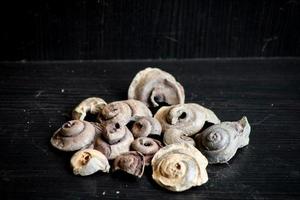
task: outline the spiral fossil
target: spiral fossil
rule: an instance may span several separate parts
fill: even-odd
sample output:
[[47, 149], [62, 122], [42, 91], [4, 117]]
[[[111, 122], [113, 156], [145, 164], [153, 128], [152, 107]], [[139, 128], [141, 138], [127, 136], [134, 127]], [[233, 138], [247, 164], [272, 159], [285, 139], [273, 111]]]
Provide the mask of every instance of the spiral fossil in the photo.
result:
[[129, 87], [128, 92], [128, 99], [136, 99], [141, 101], [145, 103], [149, 107], [156, 107], [160, 104], [165, 103], [169, 105], [173, 105], [177, 104], [184, 103], [185, 96], [184, 94], [184, 90], [181, 84], [175, 80], [175, 78], [170, 74], [157, 68], [146, 68], [136, 74]]
[[62, 127], [57, 130], [53, 135], [50, 141], [53, 146], [58, 149], [64, 151], [74, 151], [86, 147], [92, 143], [95, 135], [95, 130], [94, 126], [90, 123], [86, 121], [76, 120], [71, 120], [62, 125]]
[[246, 117], [243, 117], [242, 119], [236, 122], [223, 122], [219, 124], [214, 125], [208, 128], [195, 136], [196, 146], [207, 158], [210, 163], [224, 163], [230, 160], [235, 154], [238, 148], [241, 148], [247, 145], [249, 142], [250, 126]]
[[194, 186], [198, 186], [203, 184], [208, 181], [207, 171], [206, 173], [207, 160], [195, 147], [187, 143], [176, 143], [164, 147], [159, 150], [154, 156], [151, 163], [153, 171], [152, 177], [159, 185], [169, 190], [178, 192], [186, 190]]
[[206, 121], [216, 124], [221, 122], [216, 115], [212, 111], [197, 104], [193, 103], [189, 103], [187, 104], [180, 104], [178, 105], [161, 107], [154, 116], [161, 124], [163, 132], [170, 128], [182, 130], [186, 136], [191, 136], [195, 134], [201, 130]]

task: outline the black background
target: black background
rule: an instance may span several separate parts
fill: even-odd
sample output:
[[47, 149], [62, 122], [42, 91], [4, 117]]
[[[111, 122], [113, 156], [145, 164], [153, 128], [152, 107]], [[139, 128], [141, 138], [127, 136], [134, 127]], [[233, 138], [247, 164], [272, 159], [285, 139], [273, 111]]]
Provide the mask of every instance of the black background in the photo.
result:
[[206, 0], [202, 1], [196, 0], [187, 1], [169, 0], [153, 0], [149, 1], [133, 0], [127, 1], [121, 0], [117, 1], [103, 0], [72, 0], [68, 1], [54, 0], [42, 0], [38, 1], [7, 1], [1, 2], [1, 15], [0, 60], [70, 60], [93, 59], [133, 59], [166, 58], [192, 58], [215, 57], [265, 57], [300, 56], [300, 0], [253, 0], [249, 1], [229, 0]]

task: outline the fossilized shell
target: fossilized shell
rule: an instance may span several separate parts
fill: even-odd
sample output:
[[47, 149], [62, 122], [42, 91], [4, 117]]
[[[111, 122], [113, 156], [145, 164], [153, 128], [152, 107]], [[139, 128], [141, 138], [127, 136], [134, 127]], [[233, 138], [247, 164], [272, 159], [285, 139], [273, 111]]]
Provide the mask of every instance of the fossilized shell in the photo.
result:
[[89, 112], [92, 114], [96, 114], [100, 113], [103, 108], [106, 104], [106, 103], [103, 99], [96, 97], [91, 97], [84, 100], [79, 104], [76, 106], [72, 113], [72, 118], [76, 120], [84, 120], [84, 119], [86, 116], [87, 112]]
[[163, 146], [161, 142], [155, 139], [146, 137], [139, 137], [132, 142], [131, 147], [134, 150], [139, 152], [143, 154], [145, 158], [145, 163], [146, 165], [150, 165], [152, 158], [157, 151], [161, 148], [163, 147]]
[[122, 170], [128, 173], [138, 177], [141, 178], [144, 172], [145, 163], [144, 156], [140, 153], [136, 151], [129, 151], [118, 156], [114, 161], [114, 165], [113, 171], [120, 170]]
[[161, 186], [169, 190], [178, 192], [186, 190], [194, 186], [200, 186], [208, 181], [208, 176], [206, 171], [206, 167], [208, 163], [206, 158], [193, 146], [187, 143], [175, 143], [164, 147], [159, 150], [154, 156], [151, 163], [153, 171], [152, 178]]
[[186, 136], [184, 131], [183, 130], [171, 128], [172, 129], [168, 129], [164, 132], [163, 141], [165, 145], [167, 145], [177, 143], [181, 143], [186, 142], [194, 146], [195, 146], [195, 142], [194, 139], [188, 136]]
[[[115, 140], [115, 143], [110, 142], [112, 143], [110, 144], [107, 140], [107, 138], [111, 136], [103, 136], [103, 134], [99, 135], [101, 136], [96, 137], [94, 147], [97, 150], [101, 152], [110, 160], [114, 159], [119, 155], [121, 154], [129, 151], [131, 143], [134, 141], [132, 134], [126, 126], [123, 126], [120, 130], [116, 130], [117, 134], [119, 134], [118, 137], [123, 134], [125, 134], [119, 140]], [[119, 132], [123, 130], [126, 133], [121, 133]], [[113, 134], [115, 133], [111, 133], [109, 134]]]
[[73, 174], [78, 175], [85, 176], [90, 175], [98, 171], [107, 172], [109, 172], [110, 166], [106, 157], [100, 152], [96, 150], [92, 149], [85, 149], [77, 152], [72, 156], [71, 161], [71, 165], [73, 169]]
[[146, 137], [149, 135], [160, 135], [161, 133], [161, 126], [158, 120], [154, 118], [150, 117], [138, 117], [134, 123], [131, 129], [132, 133], [135, 138], [142, 137]]
[[73, 151], [78, 150], [82, 148], [84, 148], [91, 144], [94, 138], [95, 134], [95, 130], [94, 126], [90, 123], [86, 121], [76, 120], [71, 120], [73, 121], [69, 121], [62, 125], [62, 127], [57, 130], [53, 135], [50, 141], [53, 146], [58, 149], [64, 151]]
[[128, 99], [136, 99], [141, 101], [145, 103], [149, 107], [156, 107], [160, 104], [165, 103], [169, 105], [172, 105], [184, 103], [185, 96], [183, 86], [178, 82], [177, 82], [175, 78], [170, 74], [157, 68], [146, 68], [136, 74], [129, 87], [128, 94]]
[[121, 125], [126, 125], [130, 120], [134, 120], [139, 116], [145, 116], [152, 117], [152, 113], [151, 112], [142, 102], [135, 100], [126, 100], [122, 101], [118, 101], [107, 104], [102, 110], [102, 111], [99, 115], [99, 121], [107, 123], [118, 123]]
[[187, 104], [182, 104], [170, 106], [165, 106], [160, 108], [154, 116], [161, 124], [163, 132], [170, 128], [183, 130], [186, 136], [191, 136], [195, 134], [201, 130], [204, 125], [206, 121], [215, 124], [220, 123], [220, 121], [216, 115], [210, 110], [204, 107], [194, 103], [189, 103]]
[[231, 159], [235, 154], [238, 148], [241, 148], [249, 144], [249, 136], [251, 128], [246, 117], [243, 117], [242, 119], [236, 122], [224, 122], [211, 126], [195, 136], [196, 146], [207, 158], [210, 163], [225, 163]]

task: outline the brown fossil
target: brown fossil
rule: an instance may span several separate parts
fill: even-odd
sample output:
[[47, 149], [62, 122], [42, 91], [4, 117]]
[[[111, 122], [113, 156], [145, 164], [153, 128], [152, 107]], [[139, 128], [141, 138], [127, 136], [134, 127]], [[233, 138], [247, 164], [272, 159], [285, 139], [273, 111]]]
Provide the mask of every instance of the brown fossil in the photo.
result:
[[158, 120], [154, 118], [150, 117], [138, 117], [134, 123], [131, 129], [132, 133], [135, 138], [142, 137], [146, 137], [149, 135], [160, 135], [161, 133], [161, 126]]
[[126, 126], [123, 126], [117, 123], [113, 124], [114, 123], [109, 123], [109, 124], [105, 126], [104, 130], [101, 134], [96, 137], [94, 145], [94, 149], [95, 149], [101, 152], [110, 160], [114, 159], [119, 155], [123, 153], [128, 152], [130, 148], [130, 146], [134, 139], [131, 132], [129, 130]]
[[139, 137], [132, 142], [131, 147], [134, 150], [139, 152], [143, 154], [145, 158], [145, 164], [150, 166], [151, 160], [154, 155], [159, 149], [163, 147], [162, 143], [159, 141], [155, 139], [146, 137]]
[[102, 110], [103, 111], [99, 114], [98, 118], [100, 122], [111, 123], [118, 123], [121, 125], [125, 125], [131, 120], [135, 120], [136, 117], [141, 116], [145, 116], [152, 117], [152, 113], [151, 112], [142, 102], [135, 100], [126, 100], [122, 101], [118, 101], [107, 104]]
[[164, 132], [168, 129], [172, 128], [175, 129], [179, 129], [183, 131], [185, 136], [191, 136], [195, 134], [201, 130], [204, 125], [206, 121], [215, 124], [220, 123], [220, 121], [216, 115], [210, 110], [204, 107], [194, 103], [188, 103], [186, 104], [181, 104], [170, 106], [165, 106], [160, 108], [157, 112], [154, 117], [160, 122], [162, 127], [162, 131]]
[[138, 177], [141, 178], [144, 172], [145, 163], [144, 156], [140, 153], [136, 151], [130, 151], [117, 156], [116, 159], [114, 161], [113, 167], [113, 171], [120, 170], [122, 170], [128, 173]]
[[95, 134], [95, 130], [94, 126], [90, 123], [86, 121], [76, 120], [71, 120], [73, 121], [69, 121], [62, 125], [62, 127], [57, 130], [52, 137], [50, 141], [53, 146], [58, 149], [64, 151], [75, 151], [86, 147], [90, 145], [92, 142], [94, 138]]
[[136, 74], [129, 87], [128, 94], [128, 99], [136, 99], [141, 101], [145, 103], [149, 107], [156, 107], [164, 103], [170, 105], [180, 104], [184, 102], [185, 97], [184, 90], [181, 84], [170, 74], [157, 68], [146, 68]]

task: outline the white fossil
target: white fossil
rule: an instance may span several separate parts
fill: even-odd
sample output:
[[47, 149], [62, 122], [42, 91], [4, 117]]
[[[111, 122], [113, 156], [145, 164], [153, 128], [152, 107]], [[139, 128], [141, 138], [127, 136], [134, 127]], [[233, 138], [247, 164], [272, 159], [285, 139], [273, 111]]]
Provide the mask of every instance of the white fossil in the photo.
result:
[[106, 157], [100, 152], [96, 150], [92, 149], [85, 149], [77, 152], [73, 155], [70, 162], [73, 169], [73, 173], [76, 175], [87, 176], [92, 174], [98, 171], [107, 172], [109, 172], [110, 166]]

